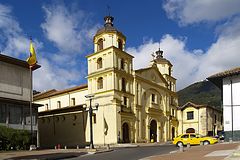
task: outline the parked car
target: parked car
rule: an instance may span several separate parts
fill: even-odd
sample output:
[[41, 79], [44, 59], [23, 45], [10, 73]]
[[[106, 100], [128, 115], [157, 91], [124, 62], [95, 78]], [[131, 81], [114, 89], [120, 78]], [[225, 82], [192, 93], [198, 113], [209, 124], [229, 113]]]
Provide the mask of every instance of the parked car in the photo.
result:
[[173, 139], [173, 144], [174, 144], [179, 147], [179, 146], [183, 145], [187, 145], [189, 143], [191, 145], [199, 145], [202, 141], [203, 145], [205, 145], [214, 144], [218, 142], [218, 139], [213, 137], [205, 137], [199, 134], [189, 133], [185, 133], [187, 134], [182, 134], [177, 137]]
[[225, 138], [225, 132], [224, 131], [220, 131], [219, 133], [218, 131], [218, 136], [219, 140], [224, 140]]

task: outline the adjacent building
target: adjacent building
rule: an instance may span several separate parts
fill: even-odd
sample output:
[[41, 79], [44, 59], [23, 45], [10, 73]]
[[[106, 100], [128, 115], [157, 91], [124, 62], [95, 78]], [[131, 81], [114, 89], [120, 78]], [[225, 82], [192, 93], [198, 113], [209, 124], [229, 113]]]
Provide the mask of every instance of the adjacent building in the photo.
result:
[[97, 102], [99, 105], [98, 110], [94, 111], [93, 117], [93, 137], [94, 143], [99, 145], [110, 144], [135, 142], [163, 142], [170, 140], [178, 134], [177, 108], [178, 100], [176, 93], [176, 80], [172, 75], [173, 66], [168, 60], [163, 57], [163, 52], [159, 49], [154, 55], [153, 60], [149, 63], [149, 67], [137, 70], [133, 70], [133, 56], [125, 51], [126, 39], [125, 35], [116, 29], [113, 25], [113, 17], [106, 15], [104, 27], [99, 29], [93, 38], [94, 46], [94, 53], [87, 55], [88, 69], [87, 84], [68, 89], [61, 91], [52, 90], [39, 94], [34, 97], [35, 102], [44, 106], [39, 108], [39, 121], [40, 145], [46, 147], [50, 147], [58, 144], [62, 145], [77, 146], [85, 145], [90, 141], [89, 124], [89, 116], [87, 111], [89, 106], [89, 100], [84, 97], [90, 94], [94, 96], [91, 102], [93, 107]]
[[[17, 129], [31, 130], [31, 126], [30, 107], [29, 109], [30, 103], [30, 99], [32, 94], [31, 87], [31, 80], [29, 66], [27, 62], [4, 55], [0, 53], [0, 109], [0, 125], [1, 125]], [[32, 104], [33, 108], [33, 126], [34, 136], [36, 140], [37, 134], [37, 114], [38, 112], [37, 107], [40, 105]], [[41, 66], [36, 66], [33, 70], [38, 68]]]
[[179, 133], [197, 133], [206, 136], [214, 136], [216, 135], [223, 130], [223, 117], [221, 108], [205, 105], [198, 105], [191, 102], [189, 102], [178, 108], [178, 117], [179, 125], [178, 130], [179, 128]]
[[240, 67], [239, 67], [231, 69], [213, 75], [207, 78], [209, 81], [213, 82], [216, 86], [220, 88], [222, 93], [222, 100], [223, 112], [224, 126], [225, 136], [226, 140], [232, 139], [233, 140], [240, 140], [240, 126], [239, 122], [240, 120], [240, 116], [238, 115], [240, 112]]

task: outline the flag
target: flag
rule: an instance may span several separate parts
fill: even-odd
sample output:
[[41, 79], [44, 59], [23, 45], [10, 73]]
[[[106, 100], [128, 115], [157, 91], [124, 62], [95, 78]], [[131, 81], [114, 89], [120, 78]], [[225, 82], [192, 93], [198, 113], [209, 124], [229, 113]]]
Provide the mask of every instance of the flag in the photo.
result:
[[104, 116], [104, 134], [107, 135], [108, 129], [108, 125]]
[[35, 50], [33, 46], [32, 41], [30, 43], [30, 49], [29, 47], [30, 55], [26, 61], [27, 61], [30, 66], [33, 66], [37, 63], [36, 54]]

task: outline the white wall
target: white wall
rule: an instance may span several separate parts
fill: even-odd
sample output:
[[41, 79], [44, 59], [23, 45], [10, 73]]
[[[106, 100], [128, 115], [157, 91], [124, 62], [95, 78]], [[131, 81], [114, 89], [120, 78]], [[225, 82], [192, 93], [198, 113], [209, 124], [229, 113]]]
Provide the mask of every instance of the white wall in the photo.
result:
[[[233, 101], [232, 105], [233, 103], [233, 130], [240, 130], [240, 115], [239, 117], [240, 109], [240, 77], [238, 76], [234, 76], [232, 77], [228, 77], [223, 79], [223, 103], [224, 121], [224, 130], [227, 131], [232, 131], [232, 123], [231, 98], [231, 94], [232, 96]], [[232, 81], [232, 94], [231, 93], [231, 79]]]

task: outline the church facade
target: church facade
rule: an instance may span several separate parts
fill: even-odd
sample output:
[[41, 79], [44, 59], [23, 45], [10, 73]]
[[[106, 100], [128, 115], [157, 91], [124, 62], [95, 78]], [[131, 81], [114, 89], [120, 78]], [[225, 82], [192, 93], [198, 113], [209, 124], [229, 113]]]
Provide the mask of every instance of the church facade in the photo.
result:
[[[90, 140], [90, 129], [89, 116], [87, 111], [91, 101], [84, 96], [92, 95], [91, 104], [94, 107], [98, 102], [98, 109], [93, 112], [92, 120], [93, 122], [93, 139], [94, 143], [99, 145], [123, 143], [152, 142], [164, 142], [170, 140], [178, 134], [177, 108], [178, 102], [176, 91], [176, 80], [172, 75], [173, 66], [168, 60], [163, 57], [163, 51], [159, 50], [155, 52], [153, 60], [149, 63], [149, 67], [137, 70], [133, 70], [133, 56], [129, 53], [125, 52], [126, 37], [113, 26], [113, 17], [106, 15], [104, 27], [98, 30], [93, 39], [95, 52], [86, 56], [88, 63], [88, 84], [60, 91], [53, 90], [39, 94], [34, 97], [36, 103], [41, 104], [45, 106], [39, 108], [39, 123], [40, 145], [49, 146], [60, 143], [63, 145], [81, 145], [87, 144]], [[68, 142], [62, 140], [64, 130], [68, 127], [68, 132], [71, 136]]]

